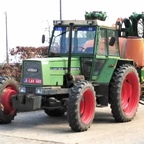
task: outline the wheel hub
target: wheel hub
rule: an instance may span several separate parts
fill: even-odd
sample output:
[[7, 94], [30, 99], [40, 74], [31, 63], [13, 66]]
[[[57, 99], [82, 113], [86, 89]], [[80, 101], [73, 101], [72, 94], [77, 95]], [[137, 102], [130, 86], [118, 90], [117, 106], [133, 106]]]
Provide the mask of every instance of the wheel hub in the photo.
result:
[[16, 94], [16, 91], [12, 89], [9, 87], [8, 87], [4, 89], [2, 94], [1, 97], [1, 109], [5, 114], [9, 114], [14, 112], [14, 110], [11, 105], [10, 102], [10, 100], [11, 96]]

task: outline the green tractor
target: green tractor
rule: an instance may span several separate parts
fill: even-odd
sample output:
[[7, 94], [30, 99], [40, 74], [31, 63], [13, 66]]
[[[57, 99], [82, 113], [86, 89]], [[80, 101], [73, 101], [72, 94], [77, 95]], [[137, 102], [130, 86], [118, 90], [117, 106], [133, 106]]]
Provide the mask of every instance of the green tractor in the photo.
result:
[[[137, 54], [142, 54], [144, 50], [143, 45], [138, 44], [138, 48], [136, 43], [143, 43], [143, 38], [129, 35], [128, 34], [130, 28], [122, 28], [122, 23], [118, 23], [114, 26], [107, 26], [105, 20], [106, 15], [102, 13], [94, 12], [91, 19], [91, 13], [87, 13], [85, 16], [86, 20], [60, 20], [54, 21], [54, 27], [52, 33], [52, 35], [48, 49], [48, 58], [43, 58], [27, 59], [22, 61], [22, 73], [20, 86], [18, 86], [15, 80], [9, 77], [0, 77], [0, 123], [10, 123], [14, 118], [17, 112], [24, 110], [33, 110], [42, 109], [49, 116], [54, 116], [56, 117], [64, 115], [66, 113], [69, 125], [73, 131], [80, 132], [88, 130], [92, 124], [95, 114], [95, 107], [105, 107], [110, 105], [111, 111], [114, 118], [117, 122], [126, 122], [130, 121], [135, 117], [140, 99], [142, 94], [141, 90], [142, 84], [144, 81], [144, 66], [143, 57]], [[96, 14], [99, 18], [101, 14], [104, 18], [97, 19]], [[43, 34], [42, 41], [44, 42], [45, 37]], [[132, 53], [133, 46], [134, 48], [134, 52]], [[137, 50], [135, 51], [135, 46]]]

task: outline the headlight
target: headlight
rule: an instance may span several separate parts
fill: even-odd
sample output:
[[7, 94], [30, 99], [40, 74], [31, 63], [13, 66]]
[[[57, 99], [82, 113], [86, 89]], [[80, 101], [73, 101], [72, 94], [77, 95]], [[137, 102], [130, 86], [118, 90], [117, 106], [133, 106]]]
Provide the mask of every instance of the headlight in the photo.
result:
[[41, 94], [39, 95], [43, 94], [43, 88], [37, 87], [35, 93], [37, 94]]
[[26, 93], [26, 87], [20, 86], [19, 89], [19, 93]]

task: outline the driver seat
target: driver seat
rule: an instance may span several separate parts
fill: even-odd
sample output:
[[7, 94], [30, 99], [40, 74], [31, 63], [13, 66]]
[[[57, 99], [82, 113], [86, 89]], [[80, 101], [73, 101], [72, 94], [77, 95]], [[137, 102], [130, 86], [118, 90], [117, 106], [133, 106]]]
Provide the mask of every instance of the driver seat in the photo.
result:
[[94, 41], [94, 39], [90, 40], [87, 40], [84, 45], [83, 47], [83, 49], [84, 47], [83, 52], [88, 53], [93, 53]]

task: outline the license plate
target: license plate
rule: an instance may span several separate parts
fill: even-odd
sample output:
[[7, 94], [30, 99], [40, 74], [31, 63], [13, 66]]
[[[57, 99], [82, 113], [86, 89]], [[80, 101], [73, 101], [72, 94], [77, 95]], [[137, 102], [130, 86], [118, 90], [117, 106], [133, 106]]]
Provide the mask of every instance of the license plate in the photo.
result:
[[42, 82], [42, 80], [40, 79], [28, 78], [24, 78], [24, 83], [33, 84], [41, 84]]

